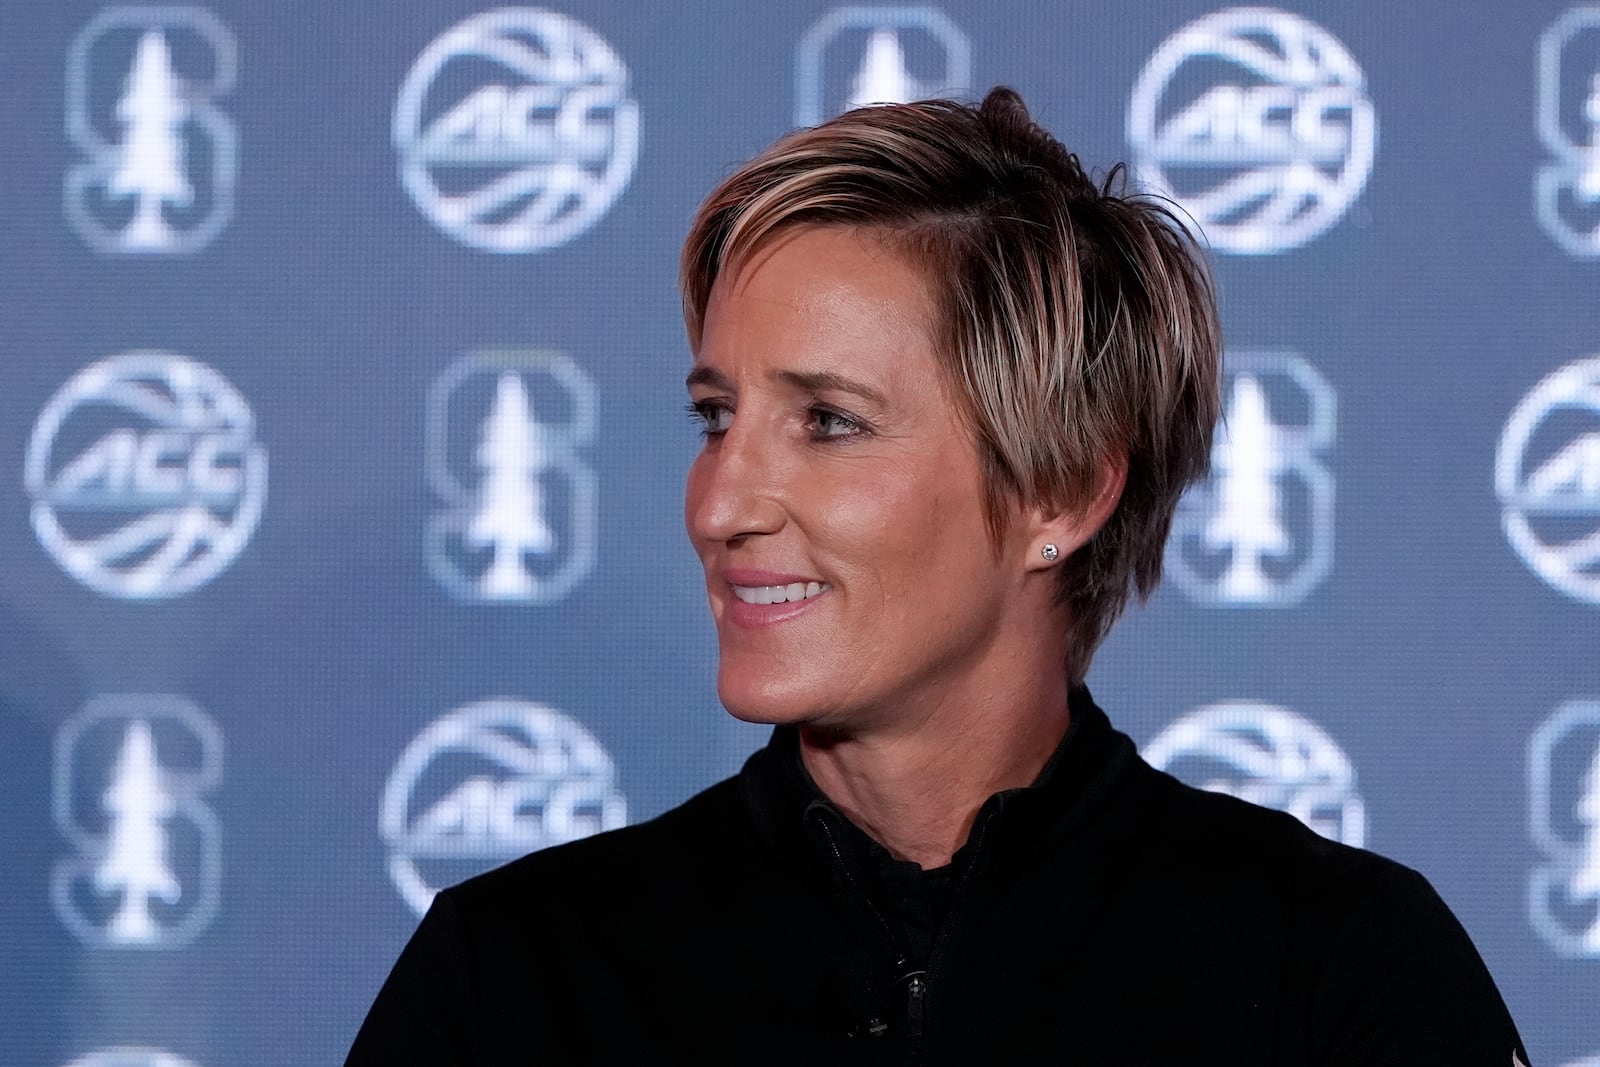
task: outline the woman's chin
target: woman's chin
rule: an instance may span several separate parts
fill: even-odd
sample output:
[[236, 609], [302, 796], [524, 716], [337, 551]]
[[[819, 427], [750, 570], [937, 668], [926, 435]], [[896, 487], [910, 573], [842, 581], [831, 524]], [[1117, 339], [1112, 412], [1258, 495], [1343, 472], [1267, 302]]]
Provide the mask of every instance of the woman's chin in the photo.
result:
[[719, 677], [718, 690], [720, 702], [729, 713], [739, 720], [756, 724], [782, 725], [803, 722], [812, 713], [813, 705], [795, 685], [769, 678], [755, 679], [726, 677], [726, 672]]

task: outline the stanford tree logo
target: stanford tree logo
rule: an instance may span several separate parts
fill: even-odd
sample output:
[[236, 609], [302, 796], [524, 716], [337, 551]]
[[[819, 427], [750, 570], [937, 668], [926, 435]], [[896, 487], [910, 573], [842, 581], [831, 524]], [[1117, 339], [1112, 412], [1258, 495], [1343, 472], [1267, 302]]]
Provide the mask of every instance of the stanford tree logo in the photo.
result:
[[1299, 603], [1326, 577], [1332, 565], [1334, 530], [1334, 479], [1325, 462], [1336, 432], [1336, 398], [1331, 386], [1311, 365], [1296, 355], [1281, 353], [1241, 353], [1227, 358], [1226, 418], [1217, 426], [1210, 477], [1184, 496], [1174, 520], [1167, 563], [1173, 581], [1196, 603], [1227, 607], [1284, 607]]
[[1570, 8], [1549, 27], [1539, 42], [1537, 127], [1541, 141], [1554, 158], [1539, 169], [1534, 188], [1537, 217], [1546, 231], [1568, 254], [1577, 257], [1600, 257], [1600, 4]]
[[1600, 701], [1575, 701], [1565, 704], [1535, 730], [1529, 744], [1528, 766], [1530, 835], [1545, 858], [1530, 874], [1528, 902], [1530, 921], [1537, 933], [1562, 956], [1600, 958]]
[[57, 914], [73, 934], [89, 945], [111, 948], [172, 948], [188, 943], [210, 923], [218, 908], [221, 880], [220, 824], [204, 799], [219, 783], [222, 770], [222, 736], [213, 722], [186, 698], [166, 695], [109, 695], [96, 698], [60, 729], [55, 742], [54, 807], [55, 821], [77, 854], [56, 866], [50, 887]]
[[598, 521], [596, 478], [579, 450], [591, 441], [596, 430], [598, 399], [593, 382], [577, 364], [561, 353], [506, 349], [478, 351], [460, 359], [441, 376], [430, 393], [427, 417], [428, 476], [433, 489], [447, 505], [431, 519], [425, 537], [428, 565], [435, 578], [455, 597], [468, 601], [520, 604], [550, 604], [564, 597], [594, 569]]
[[108, 7], [75, 38], [68, 55], [66, 116], [68, 136], [85, 159], [67, 171], [65, 211], [71, 224], [90, 246], [103, 253], [161, 254], [194, 252], [206, 246], [225, 227], [232, 213], [237, 160], [237, 131], [218, 101], [233, 89], [237, 74], [237, 53], [233, 35], [215, 16], [197, 6]]
[[971, 44], [963, 31], [943, 13], [933, 7], [919, 6], [846, 6], [829, 11], [807, 31], [798, 46], [796, 60], [796, 125], [813, 126], [848, 109], [874, 104], [899, 103], [972, 90]]

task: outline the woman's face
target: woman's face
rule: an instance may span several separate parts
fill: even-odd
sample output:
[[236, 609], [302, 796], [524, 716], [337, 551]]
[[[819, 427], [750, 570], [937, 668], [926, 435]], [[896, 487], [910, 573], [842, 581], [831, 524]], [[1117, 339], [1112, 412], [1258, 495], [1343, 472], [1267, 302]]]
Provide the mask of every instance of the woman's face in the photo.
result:
[[1021, 522], [1014, 522], [998, 554], [985, 523], [983, 483], [975, 443], [959, 419], [933, 352], [934, 308], [922, 275], [867, 232], [808, 226], [782, 235], [713, 289], [688, 390], [707, 437], [688, 474], [685, 509], [688, 532], [703, 565], [720, 647], [719, 696], [731, 713], [750, 721], [803, 723], [852, 731], [904, 721], [945, 701], [967, 699], [993, 655], [1001, 620], [1022, 598]]

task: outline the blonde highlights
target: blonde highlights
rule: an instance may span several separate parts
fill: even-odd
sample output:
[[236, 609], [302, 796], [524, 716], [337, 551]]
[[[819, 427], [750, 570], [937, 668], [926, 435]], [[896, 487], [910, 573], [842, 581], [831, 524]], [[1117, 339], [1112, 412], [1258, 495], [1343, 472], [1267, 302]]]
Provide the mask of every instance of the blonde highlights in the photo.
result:
[[790, 226], [848, 226], [873, 230], [927, 274], [937, 307], [936, 352], [985, 463], [988, 525], [998, 543], [1014, 504], [1075, 512], [1089, 507], [1110, 465], [1126, 464], [1123, 494], [1102, 529], [1058, 566], [1060, 595], [1073, 625], [1064, 659], [1072, 683], [1081, 682], [1096, 649], [1134, 591], [1146, 598], [1159, 583], [1163, 550], [1179, 498], [1188, 485], [1205, 475], [1219, 406], [1220, 337], [1212, 283], [1195, 239], [1163, 201], [1129, 192], [1120, 166], [1099, 186], [1085, 174], [1078, 159], [1032, 120], [1017, 93], [997, 87], [977, 107], [941, 100], [857, 109], [815, 128], [789, 134], [718, 185], [698, 212], [683, 250], [680, 276], [690, 345], [698, 350], [706, 307], [716, 279]]

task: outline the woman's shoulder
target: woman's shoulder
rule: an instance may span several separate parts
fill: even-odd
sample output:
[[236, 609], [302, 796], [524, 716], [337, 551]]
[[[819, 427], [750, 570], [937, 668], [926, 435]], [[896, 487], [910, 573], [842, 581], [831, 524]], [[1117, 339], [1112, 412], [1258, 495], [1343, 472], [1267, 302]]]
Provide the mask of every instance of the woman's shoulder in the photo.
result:
[[661, 873], [722, 863], [737, 839], [749, 832], [734, 779], [726, 779], [705, 789], [672, 808], [644, 821], [538, 850], [444, 890], [454, 908], [468, 915], [481, 916], [524, 911], [531, 900], [571, 903], [607, 901], [623, 888], [632, 892], [651, 887]]
[[[1253, 928], [1297, 942], [1302, 950], [1327, 961], [1372, 961], [1386, 957], [1401, 945], [1411, 945], [1425, 957], [1477, 963], [1476, 952], [1446, 903], [1424, 875], [1394, 859], [1360, 846], [1354, 810], [1343, 823], [1339, 804], [1297, 805], [1323, 832], [1311, 828], [1301, 818], [1232, 796], [1190, 787], [1161, 772], [1148, 771], [1148, 801], [1139, 831], [1139, 884], [1159, 893], [1162, 886], [1183, 886], [1193, 904], [1234, 920], [1224, 924], [1237, 932]], [[1333, 839], [1344, 829], [1351, 841]]]
[[1320, 883], [1404, 879], [1405, 867], [1364, 847], [1364, 819], [1359, 800], [1317, 795], [1309, 788], [1304, 797], [1291, 797], [1280, 807], [1268, 806], [1225, 793], [1193, 787], [1164, 772], [1140, 765], [1146, 799], [1140, 833], [1175, 862], [1197, 863], [1222, 873], [1239, 867], [1277, 871], [1282, 878], [1312, 877]]

